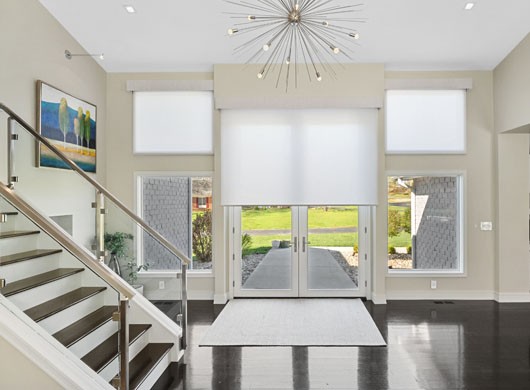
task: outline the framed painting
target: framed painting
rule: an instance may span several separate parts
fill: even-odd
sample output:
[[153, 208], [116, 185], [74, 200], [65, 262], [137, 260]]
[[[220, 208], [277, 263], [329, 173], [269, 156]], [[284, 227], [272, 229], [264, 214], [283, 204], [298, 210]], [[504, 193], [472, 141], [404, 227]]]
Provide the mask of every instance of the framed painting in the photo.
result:
[[[75, 97], [40, 80], [37, 83], [37, 131], [70, 159], [86, 172], [96, 173], [96, 139], [97, 119], [96, 106], [81, 99]], [[43, 144], [38, 141], [36, 160], [37, 166], [65, 169], [69, 169], [68, 165]]]

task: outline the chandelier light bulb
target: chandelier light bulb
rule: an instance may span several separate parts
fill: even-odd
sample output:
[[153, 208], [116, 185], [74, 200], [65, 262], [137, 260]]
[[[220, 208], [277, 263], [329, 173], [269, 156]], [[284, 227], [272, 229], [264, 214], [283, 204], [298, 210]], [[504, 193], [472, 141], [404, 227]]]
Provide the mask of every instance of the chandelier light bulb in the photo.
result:
[[292, 82], [297, 85], [299, 77], [307, 77], [308, 82], [321, 82], [326, 71], [334, 80], [337, 74], [333, 69], [333, 65], [353, 56], [353, 51], [359, 38], [357, 24], [365, 22], [365, 18], [358, 18], [356, 14], [364, 4], [349, 4], [344, 0], [223, 0], [238, 7], [238, 11], [228, 13], [232, 22], [227, 26], [230, 39], [243, 39], [242, 43], [233, 49], [236, 55], [247, 56], [247, 63], [253, 63], [257, 66], [254, 73], [259, 80], [272, 78], [276, 79], [276, 88], [280, 84], [280, 80], [284, 81], [286, 92]]
[[104, 60], [104, 54], [100, 54], [99, 57], [100, 60]]

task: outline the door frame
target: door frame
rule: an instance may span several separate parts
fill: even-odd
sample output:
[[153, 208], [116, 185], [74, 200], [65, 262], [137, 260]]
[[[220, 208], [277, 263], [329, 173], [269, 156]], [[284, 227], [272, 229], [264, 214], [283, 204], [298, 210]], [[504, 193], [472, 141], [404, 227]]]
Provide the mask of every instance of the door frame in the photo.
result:
[[[358, 238], [359, 260], [358, 289], [352, 290], [307, 290], [307, 278], [305, 278], [304, 283], [300, 282], [307, 274], [307, 252], [301, 254], [299, 241], [297, 247], [297, 252], [294, 251], [294, 245], [291, 246], [291, 259], [297, 255], [296, 261], [292, 261], [291, 290], [241, 289], [241, 207], [229, 207], [229, 253], [230, 259], [229, 274], [231, 282], [229, 286], [229, 294], [231, 298], [238, 297], [354, 297], [362, 297], [371, 298], [371, 263], [373, 248], [372, 238], [373, 234], [373, 206], [358, 206]], [[299, 231], [299, 212], [301, 207], [305, 207], [305, 226], [307, 226], [307, 206], [291, 206], [292, 232], [299, 232], [297, 239], [302, 236]], [[307, 230], [305, 236], [307, 242]]]

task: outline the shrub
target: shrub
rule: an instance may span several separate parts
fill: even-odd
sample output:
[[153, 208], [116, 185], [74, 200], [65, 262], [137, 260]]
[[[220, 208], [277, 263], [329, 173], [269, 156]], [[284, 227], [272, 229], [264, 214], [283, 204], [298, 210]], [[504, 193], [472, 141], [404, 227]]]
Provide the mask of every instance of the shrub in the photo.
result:
[[408, 246], [407, 249], [407, 254], [412, 254], [412, 246]]
[[192, 237], [192, 245], [194, 254], [199, 262], [208, 262], [212, 261], [212, 219], [210, 211], [205, 211], [204, 213], [198, 214], [193, 222]]
[[242, 242], [241, 240], [242, 249], [243, 253], [247, 253], [250, 249], [252, 245], [252, 238], [248, 233], [244, 233], [242, 236]]
[[388, 249], [388, 253], [391, 254], [396, 254], [396, 250], [394, 246], [389, 246]]
[[358, 246], [356, 243], [353, 247], [353, 250], [354, 254], [358, 253]]

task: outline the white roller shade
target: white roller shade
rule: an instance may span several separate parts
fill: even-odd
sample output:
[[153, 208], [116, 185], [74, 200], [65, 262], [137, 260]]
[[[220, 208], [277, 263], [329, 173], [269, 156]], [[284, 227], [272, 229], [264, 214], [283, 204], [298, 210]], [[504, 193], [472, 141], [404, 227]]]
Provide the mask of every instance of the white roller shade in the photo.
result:
[[221, 114], [221, 173], [222, 177], [221, 200], [223, 205], [371, 205], [377, 204], [377, 109], [327, 110], [223, 110]]
[[133, 93], [134, 112], [133, 116], [134, 138], [134, 153], [157, 154], [213, 154], [213, 93], [206, 91], [143, 91]]
[[390, 154], [394, 153], [399, 154], [419, 153], [423, 154], [466, 153], [466, 90], [388, 90], [386, 97], [386, 151]]

